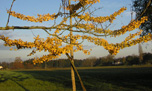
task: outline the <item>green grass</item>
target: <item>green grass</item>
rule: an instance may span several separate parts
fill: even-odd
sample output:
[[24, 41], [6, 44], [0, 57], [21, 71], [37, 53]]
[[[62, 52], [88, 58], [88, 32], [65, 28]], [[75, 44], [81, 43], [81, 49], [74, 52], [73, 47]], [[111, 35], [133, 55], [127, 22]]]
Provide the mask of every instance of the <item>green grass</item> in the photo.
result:
[[[14, 71], [1, 71], [0, 74], [0, 91], [71, 91], [71, 88], [68, 88], [66, 87], [62, 84], [57, 82], [53, 82], [49, 81], [49, 76], [48, 77], [46, 72], [46, 74], [38, 74], [34, 73], [34, 75], [32, 71], [26, 71], [29, 73], [21, 72], [23, 71], [18, 72]], [[36, 71], [36, 72], [40, 73], [38, 72], [43, 73], [40, 71]], [[48, 73], [51, 72], [50, 70]], [[47, 78], [48, 80], [44, 79]]]
[[[84, 68], [77, 68], [80, 70], [78, 70], [82, 79], [87, 90], [88, 91], [152, 91], [152, 85], [151, 87], [152, 81], [152, 67], [138, 67], [140, 66], [134, 67], [136, 66], [130, 67], [132, 66], [124, 67], [120, 66], [118, 67], [104, 67], [88, 68], [90, 67]], [[0, 71], [0, 91], [71, 91], [71, 85], [70, 70], [69, 68], [63, 69], [59, 68], [61, 69], [41, 70], [30, 70], [10, 71]], [[76, 76], [77, 89], [78, 91], [82, 91], [78, 78]]]

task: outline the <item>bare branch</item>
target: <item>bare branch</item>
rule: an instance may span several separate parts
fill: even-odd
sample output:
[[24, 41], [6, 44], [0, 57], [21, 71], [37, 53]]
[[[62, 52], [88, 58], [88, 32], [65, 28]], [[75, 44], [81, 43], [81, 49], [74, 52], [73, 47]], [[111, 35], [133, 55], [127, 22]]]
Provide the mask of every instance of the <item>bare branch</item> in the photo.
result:
[[[46, 29], [61, 29], [61, 30], [67, 30], [67, 31], [70, 31], [69, 28], [58, 28], [53, 26], [53, 27], [45, 27], [45, 26], [7, 26], [7, 27], [0, 27], [0, 30], [10, 30], [13, 29], [14, 30], [14, 29], [42, 29], [46, 31]], [[90, 31], [84, 31], [79, 29], [80, 31], [77, 30], [73, 30], [73, 32], [82, 32], [82, 33], [88, 33], [88, 34], [91, 34], [95, 36], [105, 36], [105, 35], [94, 34], [96, 33], [90, 32]], [[50, 35], [52, 35], [52, 34], [49, 34], [49, 32], [47, 31], [48, 34]], [[61, 35], [63, 32], [61, 34], [58, 35]], [[106, 35], [107, 36], [107, 35]]]
[[53, 27], [40, 26], [9, 26], [5, 27], [0, 27], [0, 30], [5, 30], [18, 29], [57, 29], [57, 27], [51, 26]]
[[[46, 29], [43, 29], [46, 33], [52, 36], [56, 37], [61, 40], [65, 43], [68, 44], [79, 45], [83, 43], [85, 41], [83, 40], [79, 43], [69, 43], [67, 39], [66, 41], [62, 38], [58, 36], [60, 35], [54, 34], [49, 33]], [[62, 33], [63, 33], [63, 32], [62, 31]]]
[[[10, 13], [9, 13], [7, 22], [6, 27], [8, 26], [9, 21], [10, 17]], [[10, 8], [9, 11], [11, 11], [13, 4], [15, 1], [16, 0], [13, 0]]]
[[36, 37], [36, 36], [31, 29], [32, 34]]

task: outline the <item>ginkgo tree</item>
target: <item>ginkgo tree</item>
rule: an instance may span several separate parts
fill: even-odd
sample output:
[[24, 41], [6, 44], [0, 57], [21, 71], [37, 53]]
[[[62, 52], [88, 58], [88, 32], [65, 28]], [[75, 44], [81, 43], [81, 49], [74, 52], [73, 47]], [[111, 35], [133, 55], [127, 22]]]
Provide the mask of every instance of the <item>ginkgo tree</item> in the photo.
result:
[[[126, 7], [123, 7], [119, 9], [119, 10], [108, 16], [102, 16], [94, 17], [91, 11], [87, 12], [86, 12], [93, 4], [98, 3], [101, 1], [99, 0], [62, 0], [63, 5], [59, 8], [62, 8], [65, 10], [62, 13], [61, 9], [59, 9], [58, 13], [50, 14], [37, 14], [37, 18], [33, 16], [25, 15], [11, 10], [14, 2], [16, 0], [13, 0], [11, 7], [7, 12], [9, 14], [8, 17], [8, 23], [7, 21], [6, 27], [0, 27], [0, 30], [6, 31], [4, 30], [25, 29], [41, 29], [51, 36], [44, 39], [45, 38], [40, 38], [39, 35], [35, 37], [33, 42], [24, 41], [20, 39], [15, 39], [13, 40], [8, 37], [3, 36], [5, 35], [0, 35], [0, 39], [6, 42], [3, 44], [6, 46], [16, 46], [17, 50], [26, 48], [30, 48], [33, 50], [32, 51], [28, 56], [34, 55], [37, 51], [41, 52], [42, 51], [48, 52], [48, 54], [43, 56], [39, 58], [38, 57], [33, 60], [34, 64], [39, 63], [43, 63], [43, 62], [58, 58], [63, 54], [67, 56], [71, 63], [71, 71], [72, 87], [73, 91], [76, 91], [75, 76], [75, 71], [80, 81], [82, 87], [84, 91], [86, 91], [80, 76], [74, 64], [74, 57], [73, 52], [83, 51], [84, 54], [89, 55], [91, 50], [92, 49], [86, 50], [83, 45], [84, 41], [87, 41], [94, 44], [98, 46], [102, 46], [107, 50], [108, 50], [110, 54], [115, 55], [120, 51], [118, 50], [128, 47], [138, 44], [138, 43], [150, 41], [152, 38], [152, 34], [149, 33], [148, 35], [140, 37], [140, 38], [135, 37], [135, 36], [139, 36], [143, 30], [141, 30], [133, 34], [128, 35], [122, 42], [118, 43], [108, 43], [108, 42], [104, 37], [108, 36], [112, 38], [118, 37], [121, 35], [139, 28], [140, 25], [146, 21], [149, 17], [145, 16], [139, 19], [134, 19], [127, 25], [123, 26], [119, 29], [115, 30], [111, 30], [102, 26], [104, 23], [108, 22], [110, 26], [116, 18], [119, 15], [127, 9]], [[49, 21], [53, 20], [55, 22], [50, 27], [42, 26], [8, 26], [10, 16], [11, 16], [15, 17], [24, 21], [37, 22], [42, 23], [46, 21]], [[62, 17], [61, 21], [57, 23], [56, 19], [60, 17]], [[71, 1], [76, 3], [72, 4], [71, 5]]]

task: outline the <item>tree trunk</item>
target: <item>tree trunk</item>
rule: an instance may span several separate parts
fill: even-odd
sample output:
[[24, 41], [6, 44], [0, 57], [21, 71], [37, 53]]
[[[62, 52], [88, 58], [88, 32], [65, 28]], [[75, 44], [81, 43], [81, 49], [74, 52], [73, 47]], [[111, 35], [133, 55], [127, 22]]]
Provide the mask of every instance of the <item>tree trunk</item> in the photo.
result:
[[[72, 87], [73, 91], [76, 91], [76, 87], [75, 76], [74, 70], [71, 64], [71, 73]], [[72, 48], [71, 52], [70, 52], [72, 60], [71, 59], [72, 63], [74, 63], [73, 52], [73, 48]], [[72, 39], [72, 28], [69, 30], [71, 30], [70, 33], [70, 44], [71, 44], [73, 40]], [[72, 25], [72, 17], [70, 17], [70, 25]], [[71, 3], [71, 0], [69, 0], [69, 7]], [[70, 16], [71, 14], [71, 9], [70, 11]]]
[[[71, 64], [71, 74], [72, 86], [73, 91], [76, 91], [76, 87], [75, 78], [75, 76], [74, 70]], [[72, 60], [74, 64], [74, 60], [72, 58]]]

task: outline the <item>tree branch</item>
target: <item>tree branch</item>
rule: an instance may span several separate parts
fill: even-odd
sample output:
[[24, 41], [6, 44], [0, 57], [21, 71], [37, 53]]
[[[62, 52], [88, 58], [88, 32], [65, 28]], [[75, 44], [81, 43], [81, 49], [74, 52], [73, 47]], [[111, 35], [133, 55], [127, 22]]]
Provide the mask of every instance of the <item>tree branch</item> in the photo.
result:
[[146, 7], [143, 11], [142, 13], [141, 11], [141, 13], [135, 20], [139, 19], [142, 15], [143, 17], [143, 15], [147, 10], [151, 3], [151, 0], [149, 0], [149, 1], [146, 6]]
[[[8, 26], [9, 21], [10, 17], [10, 13], [9, 13], [7, 22], [6, 27]], [[13, 0], [9, 11], [11, 11], [13, 4], [15, 1], [16, 0]]]
[[57, 28], [53, 26], [53, 27], [39, 26], [9, 26], [5, 27], [0, 27], [0, 30], [5, 30], [18, 29], [55, 29]]

